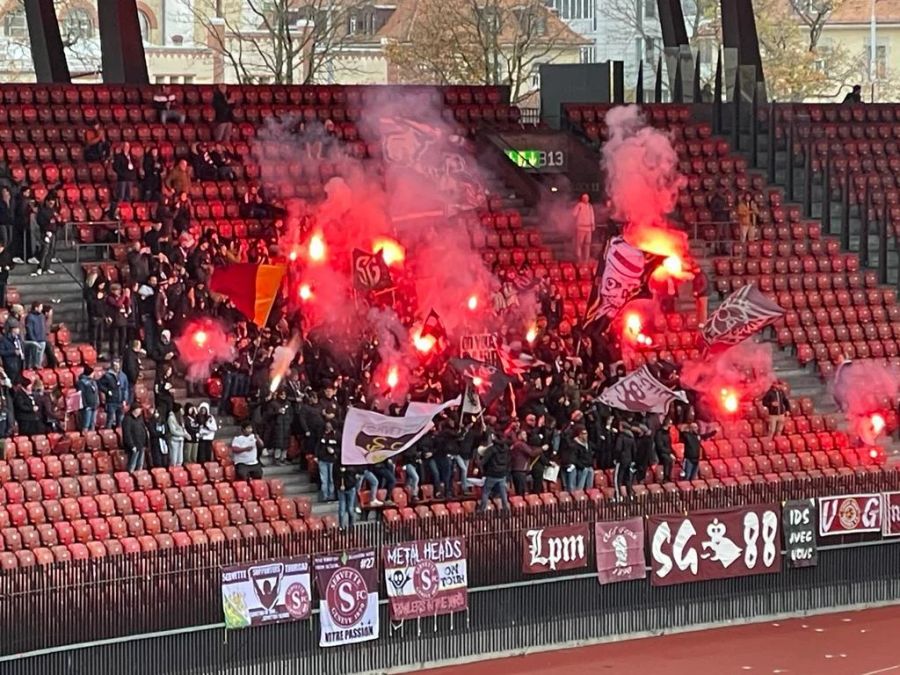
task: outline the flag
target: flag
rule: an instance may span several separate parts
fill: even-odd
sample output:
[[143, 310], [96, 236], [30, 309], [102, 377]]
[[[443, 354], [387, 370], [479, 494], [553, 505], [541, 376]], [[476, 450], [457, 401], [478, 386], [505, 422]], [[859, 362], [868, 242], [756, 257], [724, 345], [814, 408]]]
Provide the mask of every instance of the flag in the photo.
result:
[[462, 414], [480, 415], [483, 411], [480, 398], [475, 390], [467, 380], [463, 397]]
[[639, 369], [609, 387], [600, 394], [599, 401], [613, 408], [641, 413], [665, 413], [671, 401], [675, 399], [687, 403], [686, 395], [682, 392], [676, 392], [663, 385], [651, 372], [646, 365]]
[[497, 349], [497, 354], [501, 367], [506, 374], [512, 376], [521, 375], [535, 368], [547, 365], [533, 356], [524, 352], [514, 353], [512, 349], [507, 345], [500, 345]]
[[431, 403], [410, 401], [405, 412], [404, 417], [414, 417], [429, 416], [433, 417], [439, 414], [448, 408], [456, 407], [460, 405], [462, 401], [462, 397], [458, 396], [453, 399], [442, 403]]
[[663, 260], [662, 256], [647, 253], [631, 245], [621, 236], [615, 236], [608, 242], [602, 263], [598, 265], [582, 324], [584, 328], [591, 326], [600, 332], [604, 332], [612, 321], [617, 317], [627, 303], [647, 290], [647, 282], [650, 275]]
[[393, 286], [393, 281], [388, 267], [385, 262], [380, 250], [373, 254], [355, 248], [352, 254], [353, 280], [354, 286], [357, 290], [366, 291], [375, 291], [387, 289]]
[[429, 313], [424, 322], [420, 333], [420, 338], [431, 337], [434, 339], [435, 353], [443, 353], [449, 346], [448, 334], [438, 314], [432, 309]]
[[712, 314], [701, 328], [701, 333], [709, 348], [726, 348], [738, 344], [763, 328], [775, 322], [784, 314], [784, 310], [776, 303], [761, 293], [754, 284], [749, 284], [732, 293]]
[[237, 263], [223, 266], [215, 269], [209, 284], [210, 291], [226, 296], [245, 317], [261, 327], [266, 324], [286, 270], [285, 265], [262, 265], [246, 263]]
[[478, 394], [484, 402], [484, 406], [490, 406], [497, 398], [501, 396], [512, 381], [501, 369], [473, 359], [463, 358], [451, 358], [450, 365], [461, 374]]
[[346, 465], [362, 465], [377, 464], [405, 451], [433, 427], [432, 415], [409, 417], [391, 417], [375, 412], [350, 407], [345, 418], [342, 436], [341, 462]]

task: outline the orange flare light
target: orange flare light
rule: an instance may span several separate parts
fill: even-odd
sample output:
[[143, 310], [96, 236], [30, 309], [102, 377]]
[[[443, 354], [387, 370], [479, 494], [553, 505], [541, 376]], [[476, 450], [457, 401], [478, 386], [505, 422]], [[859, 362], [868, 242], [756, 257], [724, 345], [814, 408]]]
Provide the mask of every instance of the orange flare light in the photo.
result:
[[886, 427], [886, 423], [884, 417], [878, 413], [874, 413], [870, 419], [873, 431], [877, 435], [882, 433]]
[[472, 382], [473, 384], [476, 388], [480, 388], [483, 384], [483, 379], [480, 377], [476, 376], [472, 378]]
[[721, 396], [723, 409], [728, 413], [732, 414], [738, 411], [740, 402], [737, 393], [729, 389], [722, 389]]
[[312, 294], [311, 287], [307, 283], [301, 284], [298, 290], [298, 294], [300, 299], [305, 302], [312, 298]]
[[477, 296], [473, 295], [469, 297], [467, 304], [469, 311], [473, 311], [477, 310], [478, 304], [478, 300]]
[[193, 339], [196, 345], [201, 348], [205, 346], [207, 342], [208, 338], [207, 333], [203, 330], [199, 330], [194, 333]]
[[392, 389], [396, 387], [399, 382], [399, 374], [396, 366], [389, 368], [388, 374], [386, 380], [388, 386]]
[[633, 312], [626, 314], [624, 321], [625, 329], [633, 336], [640, 335], [642, 327], [642, 320], [639, 314]]
[[533, 344], [536, 339], [537, 335], [537, 330], [536, 326], [532, 325], [528, 329], [526, 335], [526, 340], [529, 344]]
[[317, 262], [320, 262], [324, 260], [326, 256], [326, 247], [325, 242], [321, 234], [315, 234], [310, 238], [308, 252], [310, 260]]
[[420, 352], [427, 353], [435, 346], [436, 340], [432, 335], [424, 336], [416, 335], [413, 340], [415, 348]]
[[392, 266], [403, 263], [405, 259], [406, 252], [403, 246], [393, 239], [385, 237], [380, 237], [374, 240], [372, 247], [374, 253], [380, 252], [383, 260], [387, 266]]
[[663, 260], [663, 266], [669, 275], [677, 278], [683, 273], [683, 264], [681, 258], [676, 255], [671, 255]]

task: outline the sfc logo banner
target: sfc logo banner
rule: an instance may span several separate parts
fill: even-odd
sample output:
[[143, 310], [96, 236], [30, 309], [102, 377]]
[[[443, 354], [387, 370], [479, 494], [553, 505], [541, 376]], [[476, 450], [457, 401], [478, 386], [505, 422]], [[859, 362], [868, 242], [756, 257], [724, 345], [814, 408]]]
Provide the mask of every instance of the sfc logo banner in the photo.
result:
[[467, 606], [467, 569], [465, 540], [457, 536], [438, 539], [422, 540], [383, 547], [383, 556], [385, 581], [392, 619], [400, 620], [447, 614], [465, 610]]
[[523, 573], [530, 574], [560, 571], [588, 567], [589, 527], [587, 522], [573, 525], [524, 530], [523, 535]]
[[374, 548], [369, 548], [334, 554], [317, 555], [314, 559], [316, 584], [320, 600], [320, 646], [325, 647], [373, 640], [379, 638], [379, 624], [376, 555]]
[[226, 628], [233, 629], [306, 619], [310, 616], [311, 600], [310, 556], [300, 556], [244, 565], [222, 568], [222, 599]]

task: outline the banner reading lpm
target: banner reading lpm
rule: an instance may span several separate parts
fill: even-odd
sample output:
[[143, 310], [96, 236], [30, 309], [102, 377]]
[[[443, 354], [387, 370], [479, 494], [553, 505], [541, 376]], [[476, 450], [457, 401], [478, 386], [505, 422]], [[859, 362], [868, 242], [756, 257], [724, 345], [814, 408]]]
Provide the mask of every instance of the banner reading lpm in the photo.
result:
[[817, 513], [815, 499], [804, 500], [792, 500], [784, 502], [783, 513], [784, 543], [786, 554], [786, 563], [793, 568], [817, 566], [817, 542], [816, 535]]
[[376, 556], [375, 549], [369, 548], [333, 554], [316, 555], [313, 564], [320, 601], [320, 646], [326, 647], [372, 640], [379, 638], [379, 624]]
[[463, 611], [467, 608], [467, 568], [465, 539], [458, 537], [449, 537], [440, 539], [422, 540], [383, 547], [384, 576], [392, 619], [400, 620], [445, 614]]
[[656, 515], [648, 517], [651, 555], [651, 583], [656, 586], [776, 572], [781, 571], [780, 507], [757, 505], [716, 512], [700, 512], [683, 515]]
[[587, 522], [570, 525], [524, 530], [523, 535], [523, 573], [530, 574], [566, 570], [586, 567], [588, 562], [589, 540], [590, 533]]
[[300, 556], [222, 568], [222, 599], [226, 628], [233, 629], [305, 619], [310, 615], [311, 605], [310, 556]]

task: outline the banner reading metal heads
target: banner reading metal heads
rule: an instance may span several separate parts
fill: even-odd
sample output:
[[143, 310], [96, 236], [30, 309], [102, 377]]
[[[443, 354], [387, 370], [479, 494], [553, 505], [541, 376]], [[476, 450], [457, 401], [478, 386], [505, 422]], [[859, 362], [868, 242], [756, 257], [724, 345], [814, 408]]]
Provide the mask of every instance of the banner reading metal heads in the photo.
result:
[[346, 465], [363, 465], [380, 463], [406, 450], [433, 427], [432, 414], [406, 417], [391, 417], [374, 412], [350, 407], [344, 422], [342, 438], [341, 462]]
[[701, 328], [701, 333], [709, 348], [727, 348], [742, 342], [763, 328], [777, 321], [785, 312], [779, 305], [761, 293], [755, 285], [751, 284], [742, 287], [730, 295], [713, 313]]
[[649, 276], [662, 260], [661, 256], [649, 254], [631, 245], [621, 236], [615, 236], [608, 242], [603, 260], [597, 269], [583, 321], [583, 327], [603, 332], [621, 312], [626, 304], [645, 290]]
[[385, 584], [393, 620], [400, 620], [453, 613], [467, 609], [467, 569], [465, 540], [459, 537], [447, 537], [442, 539], [422, 540], [385, 546], [383, 552]]
[[613, 408], [641, 413], [665, 413], [672, 400], [677, 399], [687, 404], [687, 399], [684, 392], [676, 392], [662, 384], [645, 365], [639, 369], [606, 389], [600, 396], [601, 402]]

